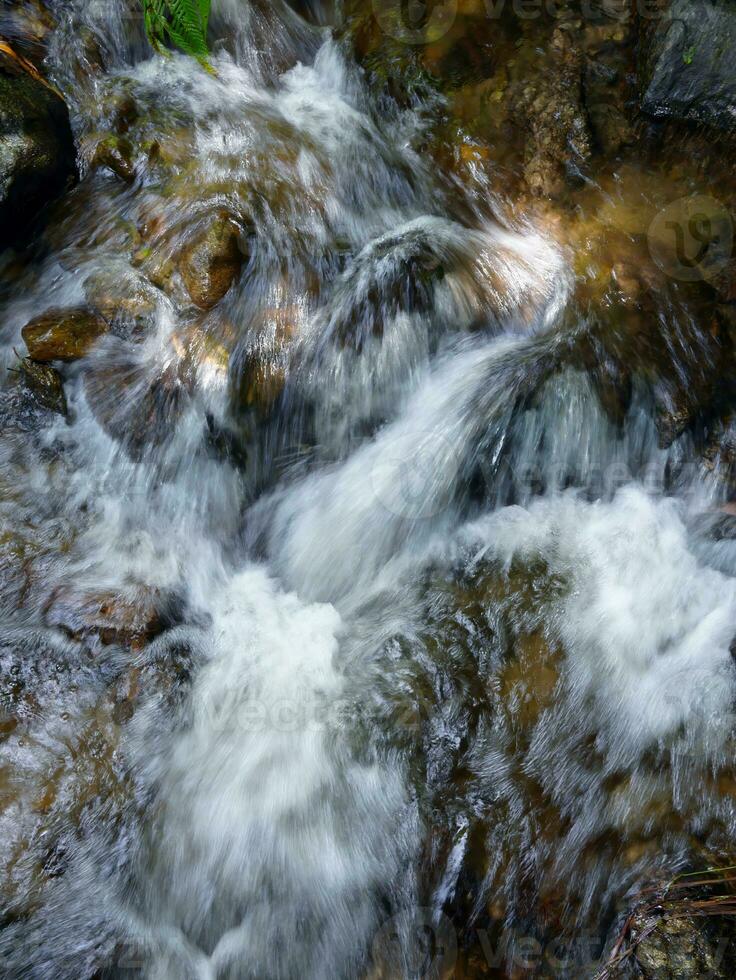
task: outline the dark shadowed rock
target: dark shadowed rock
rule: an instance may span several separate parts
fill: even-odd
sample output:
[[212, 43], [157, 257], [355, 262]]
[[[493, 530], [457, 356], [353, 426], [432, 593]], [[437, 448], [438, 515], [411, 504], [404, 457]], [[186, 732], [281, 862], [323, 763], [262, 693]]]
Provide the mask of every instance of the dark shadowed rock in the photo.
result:
[[736, 4], [731, 0], [672, 0], [664, 5], [662, 17], [655, 20], [649, 30], [648, 43], [644, 44], [641, 69], [642, 91], [642, 108], [652, 115], [699, 122], [730, 130], [736, 129], [736, 77], [734, 54], [736, 47]]
[[35, 361], [45, 362], [57, 360], [70, 361], [81, 358], [89, 351], [96, 340], [108, 330], [108, 325], [104, 319], [88, 309], [52, 309], [31, 321], [22, 329], [22, 335], [28, 349], [29, 355]]
[[43, 206], [56, 197], [74, 177], [76, 165], [75, 149], [66, 106], [61, 97], [44, 82], [23, 59], [16, 58], [7, 46], [0, 44], [0, 249], [15, 242], [26, 234]]

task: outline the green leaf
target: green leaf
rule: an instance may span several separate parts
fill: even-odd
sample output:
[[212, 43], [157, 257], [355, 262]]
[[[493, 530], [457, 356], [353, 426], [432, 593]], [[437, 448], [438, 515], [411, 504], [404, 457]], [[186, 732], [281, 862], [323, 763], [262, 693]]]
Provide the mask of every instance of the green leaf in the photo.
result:
[[167, 43], [195, 58], [209, 71], [213, 71], [208, 61], [209, 51], [207, 43], [207, 32], [211, 0], [142, 0], [145, 30], [152, 46], [158, 53], [163, 53]]

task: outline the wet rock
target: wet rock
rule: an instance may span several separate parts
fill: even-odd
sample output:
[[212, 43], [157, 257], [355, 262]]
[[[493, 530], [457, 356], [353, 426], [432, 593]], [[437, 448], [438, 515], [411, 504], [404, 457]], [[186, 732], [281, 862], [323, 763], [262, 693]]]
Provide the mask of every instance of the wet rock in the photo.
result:
[[552, 704], [560, 672], [558, 666], [559, 654], [552, 649], [541, 633], [519, 636], [515, 641], [513, 654], [500, 673], [500, 690], [503, 707], [513, 728], [519, 731], [529, 730], [536, 724], [543, 710]]
[[28, 349], [29, 355], [34, 361], [45, 362], [57, 360], [72, 361], [85, 356], [99, 338], [109, 330], [106, 321], [88, 308], [79, 309], [52, 309], [31, 321], [23, 327], [22, 335]]
[[649, 20], [649, 32], [643, 44], [640, 68], [641, 82], [641, 104], [644, 111], [658, 117], [669, 117], [709, 124], [733, 132], [736, 127], [736, 75], [733, 70], [734, 52], [736, 45], [736, 6], [729, 0], [672, 0], [663, 4], [662, 16]]
[[[726, 304], [730, 304], [732, 309], [736, 309], [736, 258], [732, 258], [722, 270], [717, 275], [712, 278], [711, 283], [718, 295], [719, 299], [723, 300]], [[729, 202], [729, 209], [732, 214], [736, 213], [735, 202]]]
[[732, 349], [736, 350], [736, 302], [717, 304], [715, 311], [717, 320], [721, 328], [725, 333]]
[[78, 640], [96, 636], [103, 645], [118, 644], [138, 648], [164, 629], [166, 620], [161, 612], [162, 597], [154, 590], [136, 586], [125, 593], [86, 590], [81, 593], [71, 586], [60, 590], [54, 595], [45, 612], [45, 619], [48, 625], [61, 628], [71, 637]]
[[82, 26], [79, 32], [79, 38], [81, 42], [76, 52], [74, 71], [76, 79], [83, 85], [90, 77], [101, 75], [106, 69], [105, 44], [99, 33], [86, 26]]
[[[127, 135], [141, 117], [139, 105], [132, 91], [131, 80], [122, 78], [116, 78], [114, 87], [93, 90], [94, 92], [82, 93], [83, 105], [97, 121], [100, 131], [120, 136]], [[93, 104], [88, 106], [87, 99]], [[158, 128], [154, 124], [153, 131]], [[152, 112], [154, 107], [148, 107]]]
[[716, 421], [711, 425], [707, 440], [702, 451], [702, 461], [705, 471], [710, 474], [722, 493], [732, 500], [736, 497], [736, 430], [731, 413], [727, 413], [725, 418]]
[[172, 437], [179, 419], [190, 398], [193, 380], [189, 363], [176, 358], [162, 370], [152, 373], [148, 366], [121, 357], [103, 365], [92, 365], [85, 375], [85, 394], [97, 421], [109, 436], [119, 442], [131, 458], [137, 461], [141, 459], [147, 447], [160, 445]]
[[75, 149], [66, 106], [61, 97], [6, 46], [0, 48], [0, 249], [19, 240], [30, 232], [33, 222], [43, 207], [60, 193], [74, 178], [76, 171]]
[[179, 259], [178, 268], [188, 292], [195, 304], [203, 309], [211, 308], [224, 297], [239, 274], [244, 259], [239, 246], [239, 228], [229, 215], [222, 213], [215, 218], [209, 226], [185, 247]]
[[[721, 401], [729, 399], [730, 378], [729, 349], [726, 345], [718, 342], [711, 333], [705, 333], [699, 338], [693, 333], [693, 342], [687, 357], [669, 365], [663, 360], [659, 362], [662, 372], [653, 389], [655, 408], [654, 420], [657, 428], [660, 446], [665, 449], [686, 430], [696, 431], [698, 427], [713, 430], [713, 424], [720, 411]], [[682, 372], [679, 378], [676, 374], [676, 368]], [[653, 367], [657, 368], [657, 361], [653, 358]]]
[[165, 248], [153, 247], [145, 243], [135, 250], [131, 259], [132, 266], [142, 272], [154, 286], [163, 291], [179, 305], [185, 302], [188, 295], [181, 287], [176, 275], [176, 265]]
[[643, 937], [635, 948], [635, 959], [644, 980], [699, 980], [703, 977], [710, 977], [716, 980], [732, 975], [725, 968], [722, 943], [717, 935], [711, 936], [703, 920], [682, 914], [666, 914], [654, 924], [645, 916], [641, 917], [632, 928], [632, 938]]
[[[34, 440], [40, 431], [49, 424], [51, 412], [49, 408], [45, 406], [27, 385], [22, 382], [22, 369], [18, 367], [17, 372], [20, 382], [10, 386], [0, 392], [0, 429], [5, 433], [20, 433]], [[27, 474], [23, 473], [23, 479]]]
[[190, 378], [199, 377], [212, 387], [226, 387], [229, 367], [229, 349], [202, 326], [195, 325], [183, 331], [173, 333], [171, 343], [184, 365], [184, 374]]
[[268, 418], [282, 393], [287, 379], [290, 360], [301, 322], [302, 311], [295, 305], [269, 307], [261, 311], [254, 329], [252, 343], [232, 361], [230, 373], [230, 381], [236, 413], [253, 409], [261, 419]]
[[684, 433], [691, 423], [697, 411], [697, 405], [687, 404], [677, 406], [659, 405], [655, 414], [655, 422], [657, 429], [659, 448], [668, 448], [678, 437]]
[[113, 95], [110, 102], [109, 108], [112, 125], [117, 133], [121, 135], [129, 131], [130, 126], [139, 118], [139, 113], [138, 106], [133, 96], [128, 92], [120, 92]]
[[120, 136], [111, 136], [102, 140], [96, 147], [91, 164], [93, 169], [106, 168], [126, 183], [132, 183], [135, 178], [135, 170], [133, 160], [133, 147], [128, 140]]
[[631, 263], [616, 261], [612, 267], [612, 277], [621, 296], [622, 302], [634, 304], [638, 303], [641, 299], [645, 289], [645, 284], [642, 280], [639, 270]]
[[48, 364], [35, 362], [29, 358], [21, 360], [19, 371], [23, 383], [42, 407], [63, 416], [67, 415], [67, 408], [62, 379], [58, 372]]
[[148, 334], [154, 328], [161, 295], [143, 276], [124, 270], [102, 270], [92, 274], [84, 282], [84, 292], [90, 306], [109, 324], [112, 331], [127, 338], [138, 339]]
[[[179, 703], [188, 689], [192, 659], [184, 646], [166, 648], [166, 658], [111, 668], [111, 658], [95, 657], [85, 645], [65, 640], [49, 631], [28, 630], [27, 638], [0, 641], [0, 831], [4, 844], [0, 858], [0, 954], [4, 976], [20, 976], [28, 970], [28, 939], [48, 944], [47, 956], [54, 976], [91, 977], [106, 974], [112, 961], [115, 927], [111, 924], [104, 883], [123, 868], [140, 828], [140, 807], [125, 745], [126, 727], [140, 705], [152, 699], [161, 710], [155, 715], [158, 725], [168, 724], [167, 709]], [[78, 921], [79, 932], [68, 938], [53, 933], [60, 903], [74, 901], [79, 886], [96, 911]], [[120, 954], [120, 963], [130, 964], [129, 948]]]
[[32, 915], [48, 885], [64, 871], [64, 852], [81, 830], [80, 821], [87, 807], [105, 810], [97, 801], [97, 793], [108, 793], [108, 807], [114, 803], [116, 779], [111, 770], [111, 753], [102, 750], [102, 718], [94, 719], [95, 705], [104, 690], [102, 681], [92, 670], [88, 655], [54, 639], [29, 630], [29, 638], [0, 643], [0, 689], [2, 696], [3, 737], [0, 741], [0, 762], [4, 774], [0, 821], [4, 843], [0, 867], [0, 905], [5, 916]]
[[567, 181], [579, 179], [581, 170], [591, 153], [590, 138], [585, 112], [582, 105], [582, 80], [583, 62], [582, 53], [571, 30], [560, 27], [554, 31], [545, 56], [546, 68], [517, 84], [510, 93], [513, 110], [525, 120], [527, 132], [524, 171], [526, 183], [535, 195], [557, 197], [564, 191]]

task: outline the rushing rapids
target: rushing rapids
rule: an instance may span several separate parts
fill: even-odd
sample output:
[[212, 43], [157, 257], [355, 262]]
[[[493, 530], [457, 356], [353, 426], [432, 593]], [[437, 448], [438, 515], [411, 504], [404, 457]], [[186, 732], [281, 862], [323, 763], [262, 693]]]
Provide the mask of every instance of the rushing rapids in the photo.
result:
[[[372, 89], [327, 6], [311, 5], [310, 23], [285, 4], [222, 0], [213, 10], [213, 75], [183, 56], [154, 57], [127, 2], [59, 2], [48, 57], [51, 77], [69, 102], [82, 179], [57, 205], [29, 261], [4, 260], [1, 628], [2, 963], [7, 977], [306, 978], [418, 977], [522, 975], [530, 938], [551, 954], [535, 975], [593, 975], [631, 894], [658, 877], [728, 856], [736, 830], [733, 711], [736, 677], [729, 649], [736, 628], [736, 547], [725, 512], [728, 430], [709, 459], [675, 411], [721, 355], [692, 295], [661, 279], [649, 284], [648, 310], [627, 313], [627, 299], [576, 292], [576, 251], [558, 225], [511, 213], [487, 173], [475, 170], [464, 185], [439, 172], [423, 149], [442, 105], [425, 91], [404, 105]], [[61, 363], [66, 414], [29, 404], [16, 378], [16, 354], [47, 328], [23, 329], [49, 312], [81, 309], [95, 320], [94, 340]], [[216, 242], [215, 263], [200, 251]]]

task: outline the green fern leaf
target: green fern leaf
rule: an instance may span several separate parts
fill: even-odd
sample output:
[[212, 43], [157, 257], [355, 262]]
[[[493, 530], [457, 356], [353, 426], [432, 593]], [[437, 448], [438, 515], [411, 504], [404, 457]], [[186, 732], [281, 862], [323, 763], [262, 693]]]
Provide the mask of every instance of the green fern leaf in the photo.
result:
[[207, 70], [212, 71], [208, 61], [209, 52], [207, 42], [207, 32], [211, 0], [142, 0], [145, 30], [152, 46], [158, 53], [165, 53], [167, 43], [197, 59]]

